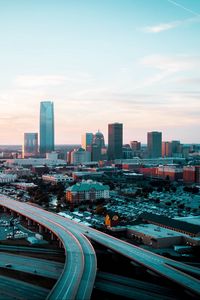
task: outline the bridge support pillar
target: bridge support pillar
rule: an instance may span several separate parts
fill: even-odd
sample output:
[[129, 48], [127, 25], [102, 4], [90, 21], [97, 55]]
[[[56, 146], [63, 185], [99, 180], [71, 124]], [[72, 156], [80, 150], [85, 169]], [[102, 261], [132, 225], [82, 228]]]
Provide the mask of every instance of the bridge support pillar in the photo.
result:
[[10, 209], [11, 216], [14, 217], [15, 217], [15, 212], [11, 210]]
[[39, 225], [39, 233], [43, 233], [43, 229], [42, 225]]
[[54, 241], [55, 240], [55, 236], [53, 232], [51, 232], [51, 240]]
[[28, 226], [31, 226], [32, 225], [32, 221], [33, 220], [29, 219], [27, 221]]
[[62, 248], [63, 246], [61, 240], [59, 240], [59, 248]]

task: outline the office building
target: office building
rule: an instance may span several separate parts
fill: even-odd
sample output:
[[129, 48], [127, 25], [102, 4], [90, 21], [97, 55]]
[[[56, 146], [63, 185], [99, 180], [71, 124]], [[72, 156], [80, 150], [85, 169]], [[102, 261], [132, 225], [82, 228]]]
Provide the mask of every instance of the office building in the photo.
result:
[[24, 157], [22, 158], [35, 157], [38, 155], [38, 133], [24, 133], [24, 139], [22, 155]]
[[162, 157], [171, 157], [172, 155], [172, 143], [170, 142], [162, 142]]
[[81, 144], [81, 145], [84, 150], [88, 150], [90, 148], [93, 141], [93, 133], [86, 133], [82, 135]]
[[53, 102], [48, 101], [44, 101], [40, 103], [40, 154], [46, 154], [46, 153], [54, 151], [54, 109]]
[[130, 146], [132, 150], [132, 157], [141, 157], [142, 153], [141, 144], [141, 142], [137, 141], [131, 141], [130, 144]]
[[99, 131], [93, 136], [93, 139], [91, 147], [92, 161], [99, 161], [104, 157], [103, 152], [105, 148], [105, 143], [103, 134]]
[[91, 153], [87, 151], [86, 151], [82, 148], [77, 148], [79, 149], [74, 149], [71, 153], [71, 158], [70, 156], [71, 160], [70, 163], [75, 165], [84, 164], [86, 162], [90, 162], [91, 160]]
[[108, 159], [111, 160], [118, 159], [122, 158], [123, 154], [122, 150], [123, 140], [123, 124], [119, 123], [108, 124]]
[[182, 150], [182, 146], [180, 142], [181, 141], [173, 140], [171, 143], [172, 156], [177, 157], [181, 157]]
[[93, 143], [100, 147], [100, 149], [105, 148], [105, 143], [103, 134], [99, 131], [93, 136]]
[[140, 151], [141, 149], [141, 142], [135, 141], [131, 141], [130, 144], [131, 149], [134, 151]]
[[101, 150], [100, 146], [94, 143], [93, 143], [91, 147], [91, 160], [93, 161], [97, 161], [97, 162], [101, 160]]
[[151, 132], [148, 132], [147, 135], [147, 144], [148, 154], [149, 158], [157, 158], [162, 156], [162, 133], [160, 132], [155, 131]]
[[125, 144], [127, 145], [123, 145], [122, 149], [123, 155], [123, 159], [131, 159], [133, 156], [132, 150], [129, 144]]

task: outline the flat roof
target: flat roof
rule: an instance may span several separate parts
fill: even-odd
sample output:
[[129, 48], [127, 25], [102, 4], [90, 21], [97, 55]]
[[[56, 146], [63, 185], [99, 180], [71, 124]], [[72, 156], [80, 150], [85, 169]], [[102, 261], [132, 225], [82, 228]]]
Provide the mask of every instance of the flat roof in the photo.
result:
[[140, 225], [131, 226], [127, 226], [127, 229], [133, 230], [137, 232], [143, 233], [143, 234], [157, 238], [166, 238], [184, 236], [182, 235], [187, 236], [183, 234], [169, 229], [157, 226], [153, 224], [138, 224]]
[[199, 225], [200, 227], [200, 216], [190, 216], [186, 217], [177, 217], [173, 219], [178, 220], [186, 222], [192, 224]]

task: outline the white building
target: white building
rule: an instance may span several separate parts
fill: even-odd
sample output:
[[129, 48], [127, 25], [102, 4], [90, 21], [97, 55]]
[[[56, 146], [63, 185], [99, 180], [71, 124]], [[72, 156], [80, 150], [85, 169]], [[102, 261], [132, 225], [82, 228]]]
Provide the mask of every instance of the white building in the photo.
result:
[[184, 233], [173, 230], [153, 224], [138, 224], [140, 225], [127, 226], [127, 233], [128, 237], [132, 239], [140, 242], [146, 245], [148, 245], [154, 248], [166, 248], [170, 247], [174, 245], [200, 245], [200, 241], [199, 237], [192, 237]]
[[[128, 164], [145, 165], [157, 165], [166, 165], [173, 164], [177, 159], [169, 157], [165, 158], [146, 158], [142, 159], [138, 157], [135, 157], [131, 159], [117, 159], [115, 160], [115, 164]], [[183, 161], [184, 163], [185, 159], [184, 158], [180, 158], [179, 161]]]
[[54, 151], [53, 152], [47, 153], [46, 154], [46, 159], [51, 160], [58, 160], [58, 153]]
[[55, 159], [36, 158], [29, 158], [27, 159], [10, 159], [6, 160], [6, 161], [5, 165], [8, 166], [42, 166], [40, 165], [45, 166], [43, 165], [51, 166], [66, 165], [66, 162], [64, 160], [58, 159], [53, 160]]
[[90, 162], [91, 160], [91, 153], [87, 151], [86, 151], [82, 148], [78, 148], [80, 149], [74, 149], [71, 154], [71, 164], [72, 164], [76, 165], [83, 164], [86, 162]]
[[42, 175], [42, 177], [43, 181], [48, 182], [50, 182], [56, 184], [60, 182], [62, 183], [69, 182], [73, 182], [74, 180], [73, 178], [66, 175], [58, 174], [44, 174], [46, 175]]
[[0, 183], [8, 183], [15, 182], [17, 178], [17, 175], [7, 174], [0, 173]]

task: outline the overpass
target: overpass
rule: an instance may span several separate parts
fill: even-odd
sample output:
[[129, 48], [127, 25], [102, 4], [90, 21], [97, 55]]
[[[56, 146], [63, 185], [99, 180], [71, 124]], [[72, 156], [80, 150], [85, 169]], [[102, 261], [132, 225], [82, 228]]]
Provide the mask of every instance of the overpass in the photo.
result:
[[8, 209], [25, 218], [27, 218], [27, 222], [35, 222], [39, 227], [40, 232], [46, 228], [51, 232], [52, 238], [56, 237], [62, 244], [65, 250], [66, 255], [66, 259], [63, 272], [48, 297], [48, 299], [89, 299], [91, 295], [96, 275], [96, 254], [89, 240], [94, 241], [118, 253], [156, 273], [170, 280], [196, 295], [200, 296], [200, 281], [190, 275], [200, 275], [200, 271], [196, 268], [158, 255], [143, 249], [96, 230], [77, 223], [63, 217], [28, 204], [16, 201], [6, 196], [0, 195], [0, 204], [4, 209]]

